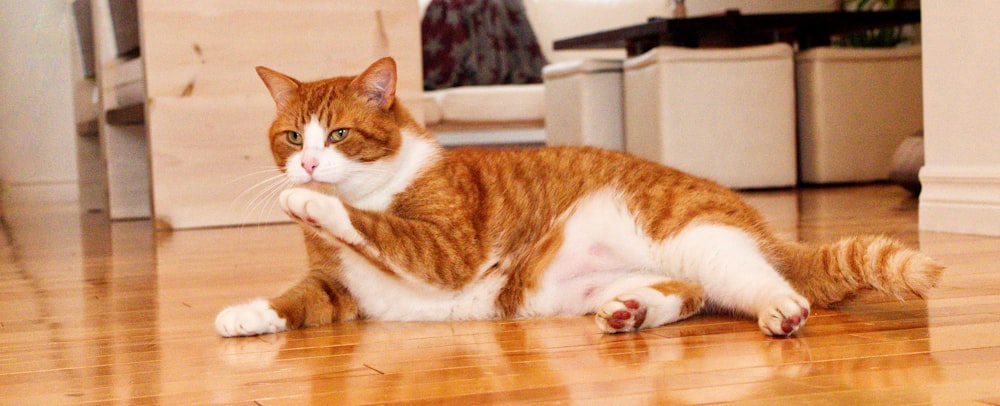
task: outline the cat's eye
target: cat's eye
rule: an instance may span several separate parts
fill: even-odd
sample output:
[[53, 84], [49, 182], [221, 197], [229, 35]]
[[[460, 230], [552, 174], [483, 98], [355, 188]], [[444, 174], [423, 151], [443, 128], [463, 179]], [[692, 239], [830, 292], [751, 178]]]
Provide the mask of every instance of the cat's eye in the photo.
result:
[[300, 133], [293, 131], [286, 131], [286, 138], [289, 144], [296, 145], [302, 145], [303, 141], [303, 137]]
[[349, 129], [345, 128], [342, 128], [331, 131], [328, 136], [328, 142], [333, 143], [338, 142], [344, 139], [349, 134]]

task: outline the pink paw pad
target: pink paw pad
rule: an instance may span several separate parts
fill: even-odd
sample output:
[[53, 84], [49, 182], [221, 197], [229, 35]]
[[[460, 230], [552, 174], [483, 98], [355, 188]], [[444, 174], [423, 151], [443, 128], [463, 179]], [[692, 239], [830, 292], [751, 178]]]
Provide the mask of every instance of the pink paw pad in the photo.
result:
[[785, 334], [789, 334], [793, 333], [796, 329], [802, 325], [809, 315], [809, 310], [804, 308], [801, 311], [801, 316], [796, 315], [786, 318], [781, 322], [781, 326], [782, 330]]
[[626, 308], [613, 312], [607, 320], [609, 326], [619, 332], [631, 331], [638, 330], [642, 325], [645, 320], [647, 309], [636, 300], [632, 299], [621, 302]]
[[298, 220], [310, 226], [318, 228], [320, 227], [320, 225], [317, 220], [309, 216], [303, 217], [297, 216], [299, 215], [292, 214], [293, 217]]

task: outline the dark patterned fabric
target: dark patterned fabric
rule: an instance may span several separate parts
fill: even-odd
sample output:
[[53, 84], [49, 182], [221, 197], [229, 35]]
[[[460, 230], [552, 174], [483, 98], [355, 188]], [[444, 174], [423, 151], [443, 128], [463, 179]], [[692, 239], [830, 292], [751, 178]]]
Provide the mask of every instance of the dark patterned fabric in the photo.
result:
[[422, 26], [424, 89], [428, 90], [471, 85], [517, 84], [541, 83], [541, 70], [545, 62], [520, 0], [434, 0], [428, 5]]

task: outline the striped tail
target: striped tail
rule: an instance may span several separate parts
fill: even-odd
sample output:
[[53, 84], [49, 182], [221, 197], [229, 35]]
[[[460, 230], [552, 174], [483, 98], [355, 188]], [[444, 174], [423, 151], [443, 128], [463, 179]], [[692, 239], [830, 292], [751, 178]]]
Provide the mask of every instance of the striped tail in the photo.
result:
[[827, 306], [845, 299], [863, 289], [874, 289], [901, 299], [907, 293], [922, 297], [936, 285], [944, 268], [928, 256], [906, 247], [902, 243], [884, 236], [867, 235], [845, 238], [835, 243], [817, 246], [790, 242], [779, 243], [778, 251], [782, 254], [778, 267], [796, 290], [816, 306]]

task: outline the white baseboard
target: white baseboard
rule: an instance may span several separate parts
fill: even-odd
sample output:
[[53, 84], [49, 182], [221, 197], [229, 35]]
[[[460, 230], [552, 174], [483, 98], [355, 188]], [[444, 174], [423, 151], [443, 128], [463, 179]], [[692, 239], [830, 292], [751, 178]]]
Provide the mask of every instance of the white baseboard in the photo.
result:
[[926, 166], [919, 172], [922, 186], [919, 209], [919, 229], [926, 231], [935, 231], [1000, 236], [1000, 166], [940, 166]]

